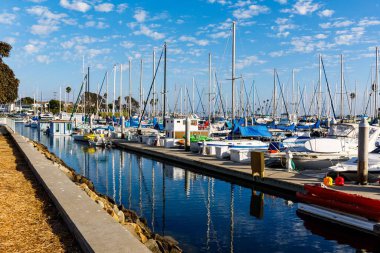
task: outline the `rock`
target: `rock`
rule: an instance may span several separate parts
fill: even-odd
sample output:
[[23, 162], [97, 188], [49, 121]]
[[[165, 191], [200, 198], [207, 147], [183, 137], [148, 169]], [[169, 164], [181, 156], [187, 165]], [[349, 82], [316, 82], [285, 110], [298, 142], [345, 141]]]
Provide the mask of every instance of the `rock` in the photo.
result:
[[99, 204], [102, 209], [104, 209], [104, 203], [100, 200], [98, 199], [96, 202]]
[[113, 219], [118, 222], [119, 222], [119, 218], [117, 214], [112, 210], [111, 209], [112, 214], [111, 214]]
[[146, 236], [142, 233], [139, 233], [139, 236], [142, 243], [146, 243], [148, 240]]
[[113, 211], [116, 213], [120, 212], [119, 211], [118, 207], [116, 206], [118, 205], [113, 205]]
[[97, 194], [94, 192], [92, 191], [91, 190], [89, 195], [92, 200], [95, 201], [99, 198]]
[[170, 253], [182, 253], [182, 250], [177, 246], [173, 246], [170, 251]]
[[151, 250], [154, 253], [160, 253], [161, 251], [156, 241], [152, 239], [149, 239], [145, 244], [147, 248]]
[[179, 244], [180, 243], [173, 238], [174, 237], [168, 236], [164, 236], [163, 238], [168, 242], [171, 247], [172, 247]]
[[165, 252], [165, 250], [163, 246], [161, 241], [156, 241], [157, 244], [159, 249], [160, 249], [160, 252]]
[[125, 216], [123, 212], [121, 211], [120, 211], [117, 213], [119, 220], [120, 223], [124, 223], [125, 221]]
[[135, 226], [133, 226], [133, 223], [125, 223], [124, 225], [127, 230], [137, 239], [140, 240], [140, 238], [138, 234], [137, 234], [135, 230]]

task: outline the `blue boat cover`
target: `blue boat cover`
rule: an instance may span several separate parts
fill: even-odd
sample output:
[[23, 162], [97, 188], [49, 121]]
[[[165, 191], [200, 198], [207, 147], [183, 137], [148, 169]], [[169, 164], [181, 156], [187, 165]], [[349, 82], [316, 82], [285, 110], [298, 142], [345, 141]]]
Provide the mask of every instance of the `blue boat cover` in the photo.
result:
[[244, 127], [240, 126], [238, 127], [238, 131], [242, 137], [262, 137], [271, 138], [272, 136], [273, 135], [269, 132], [267, 127], [266, 126], [262, 126], [256, 125], [254, 126], [250, 126]]

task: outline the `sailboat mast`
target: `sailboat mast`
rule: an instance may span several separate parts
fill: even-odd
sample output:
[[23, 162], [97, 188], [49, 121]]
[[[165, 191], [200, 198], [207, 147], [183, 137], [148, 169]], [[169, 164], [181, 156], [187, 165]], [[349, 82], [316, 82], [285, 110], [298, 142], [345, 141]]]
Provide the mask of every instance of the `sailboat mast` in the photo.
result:
[[274, 74], [273, 72], [274, 80], [273, 95], [273, 106], [272, 110], [273, 110], [272, 114], [273, 120], [275, 120], [276, 108], [276, 95], [277, 97], [276, 92], [276, 69], [274, 69]]
[[106, 73], [106, 107], [107, 117], [109, 112], [108, 103], [108, 99], [109, 95], [108, 88], [108, 70]]
[[133, 116], [132, 115], [132, 105], [131, 100], [132, 86], [132, 82], [131, 73], [132, 63], [130, 59], [129, 62], [129, 117]]
[[343, 74], [343, 56], [341, 53], [340, 57], [341, 63], [340, 69], [341, 67], [340, 72], [340, 109], [341, 119], [345, 118], [344, 117], [344, 111], [343, 111], [344, 106], [343, 102], [344, 104], [343, 97], [343, 85], [344, 81]]
[[155, 75], [155, 66], [156, 56], [155, 49], [153, 49], [153, 111], [152, 109], [153, 118], [156, 114], [156, 82], [154, 77]]
[[112, 111], [112, 116], [114, 116], [115, 112], [115, 108], [116, 92], [116, 66], [115, 64], [113, 68], [114, 72], [114, 78], [113, 82], [114, 80], [113, 84], [114, 82], [113, 89], [113, 96]]
[[120, 64], [120, 93], [119, 108], [119, 114], [121, 118], [123, 110], [122, 105], [123, 98], [122, 87], [122, 64]]
[[211, 53], [209, 53], [209, 101], [208, 99], [209, 103], [209, 107], [208, 114], [209, 112], [208, 118], [209, 123], [211, 120], [211, 91], [212, 75], [212, 71], [211, 73], [212, 64], [211, 66], [212, 62]]
[[375, 87], [375, 92], [374, 97], [375, 103], [374, 107], [375, 115], [374, 115], [377, 119], [378, 115], [377, 100], [378, 93], [377, 95], [378, 92], [379, 78], [378, 59], [378, 47], [376, 47], [376, 69], [375, 78], [376, 82]]
[[234, 121], [235, 117], [235, 56], [236, 52], [235, 47], [235, 37], [236, 23], [235, 20], [232, 24], [232, 101], [231, 99], [232, 103], [232, 122]]
[[59, 112], [61, 116], [61, 85], [59, 91], [60, 92], [59, 95]]
[[142, 113], [142, 107], [143, 101], [142, 88], [143, 72], [143, 59], [141, 59], [140, 66], [140, 116], [143, 116], [141, 115]]
[[295, 89], [294, 91], [295, 87], [295, 82], [294, 69], [292, 69], [292, 96], [291, 94], [292, 102], [292, 112], [294, 115], [295, 111], [295, 106], [296, 106], [294, 93]]
[[163, 93], [164, 91], [163, 97], [164, 95], [163, 104], [163, 110], [162, 114], [163, 118], [163, 123], [164, 129], [166, 125], [165, 121], [166, 107], [166, 103], [167, 83], [167, 45], [165, 41], [164, 48], [164, 89]]
[[319, 87], [318, 98], [317, 107], [317, 114], [318, 120], [321, 116], [321, 111], [322, 95], [322, 64], [321, 66], [322, 57], [320, 53], [319, 56]]

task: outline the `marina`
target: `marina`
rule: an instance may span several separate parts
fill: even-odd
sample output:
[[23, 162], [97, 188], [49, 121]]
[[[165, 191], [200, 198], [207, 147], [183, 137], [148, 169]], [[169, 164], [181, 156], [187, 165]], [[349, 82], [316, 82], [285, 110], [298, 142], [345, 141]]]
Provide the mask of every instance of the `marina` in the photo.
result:
[[[339, 234], [334, 238], [329, 237], [329, 226], [325, 232], [328, 239], [315, 234], [303, 226], [304, 222], [311, 223], [307, 217], [305, 221], [297, 216], [297, 205], [294, 194], [295, 190], [277, 191], [273, 188], [249, 183], [252, 178], [249, 165], [237, 166], [242, 167], [240, 173], [246, 174], [246, 178], [222, 175], [224, 173], [216, 173], [202, 165], [192, 165], [168, 159], [168, 155], [185, 157], [182, 151], [175, 151], [165, 152], [163, 148], [141, 147], [141, 144], [130, 144], [126, 150], [94, 148], [87, 145], [76, 142], [70, 136], [48, 137], [31, 128], [26, 128], [21, 124], [17, 124], [16, 131], [29, 138], [39, 141], [79, 173], [86, 176], [94, 183], [96, 190], [108, 196], [146, 218], [153, 230], [162, 234], [171, 236], [180, 242], [181, 247], [187, 252], [204, 252], [223, 251], [245, 251], [252, 246], [252, 240], [258, 244], [267, 237], [267, 233], [276, 234], [281, 242], [281, 250], [286, 251], [302, 251], [306, 249], [302, 245], [315, 252], [319, 252], [318, 247], [314, 248], [310, 245], [306, 246], [309, 240], [318, 244], [322, 243], [333, 251], [338, 249], [347, 251], [354, 250], [356, 246], [343, 239], [343, 245], [333, 242], [342, 240]], [[148, 157], [153, 157], [151, 153], [145, 153], [144, 149], [159, 149], [167, 155], [164, 163], [162, 156], [156, 154], [157, 160]], [[279, 245], [272, 244], [272, 248], [258, 246], [257, 250], [261, 253], [278, 249]], [[315, 178], [310, 181], [306, 179], [296, 183], [289, 180], [292, 185], [297, 184], [299, 189], [305, 182], [317, 182]], [[293, 233], [280, 234], [282, 228]], [[347, 186], [347, 190], [354, 191], [355, 186]], [[214, 159], [207, 158], [208, 162], [217, 164]], [[378, 247], [376, 243], [367, 249]], [[267, 177], [272, 178], [272, 174], [268, 172]], [[188, 210], [189, 212], [180, 212], [176, 210]], [[285, 189], [278, 185], [275, 189]], [[373, 196], [379, 196], [374, 190]], [[269, 189], [270, 194], [265, 193]], [[276, 224], [274, 227], [268, 224]], [[152, 150], [150, 152], [161, 152]]]
[[209, 0], [173, 2], [62, 0], [58, 1], [28, 0], [18, 2], [6, 1], [1, 4], [0, 30], [0, 128], [1, 198], [6, 205], [0, 211], [0, 252], [106, 252], [119, 253], [310, 252], [380, 252], [380, 79], [378, 30], [380, 5], [356, 0], [325, 2], [317, 0], [276, 0], [270, 1], [234, 0]]

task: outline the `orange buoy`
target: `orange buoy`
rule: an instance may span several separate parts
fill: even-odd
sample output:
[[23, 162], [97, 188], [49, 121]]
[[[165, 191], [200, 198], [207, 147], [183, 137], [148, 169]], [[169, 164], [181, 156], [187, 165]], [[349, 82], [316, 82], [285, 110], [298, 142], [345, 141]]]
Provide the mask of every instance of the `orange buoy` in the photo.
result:
[[323, 180], [323, 184], [327, 186], [332, 186], [333, 184], [333, 179], [332, 178], [327, 176], [327, 178], [326, 176]]

